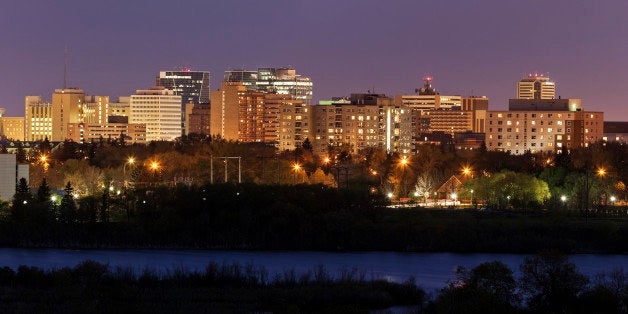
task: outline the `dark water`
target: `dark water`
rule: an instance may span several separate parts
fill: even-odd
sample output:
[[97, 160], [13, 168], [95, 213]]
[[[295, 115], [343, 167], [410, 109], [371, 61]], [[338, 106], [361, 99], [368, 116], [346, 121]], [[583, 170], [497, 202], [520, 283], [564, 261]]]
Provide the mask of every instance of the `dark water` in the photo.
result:
[[[504, 254], [463, 254], [441, 253], [405, 253], [383, 252], [346, 253], [310, 252], [292, 252], [288, 251], [270, 252], [246, 251], [216, 251], [194, 250], [169, 251], [159, 250], [71, 250], [49, 249], [5, 249], [0, 249], [0, 266], [8, 266], [15, 269], [20, 265], [36, 266], [48, 269], [74, 266], [81, 261], [89, 259], [114, 266], [131, 267], [139, 271], [148, 268], [163, 272], [168, 269], [183, 268], [191, 270], [203, 270], [209, 262], [250, 264], [264, 268], [272, 275], [293, 269], [298, 273], [304, 273], [322, 264], [333, 276], [343, 269], [355, 268], [370, 278], [384, 279], [397, 282], [405, 281], [411, 276], [415, 276], [417, 284], [429, 291], [443, 287], [453, 278], [457, 265], [472, 268], [483, 262], [498, 260], [506, 264], [517, 273], [519, 265], [526, 255]], [[608, 272], [618, 268], [628, 272], [628, 255], [596, 255], [584, 254], [570, 256], [570, 260], [576, 264], [579, 271], [591, 277], [601, 272]]]

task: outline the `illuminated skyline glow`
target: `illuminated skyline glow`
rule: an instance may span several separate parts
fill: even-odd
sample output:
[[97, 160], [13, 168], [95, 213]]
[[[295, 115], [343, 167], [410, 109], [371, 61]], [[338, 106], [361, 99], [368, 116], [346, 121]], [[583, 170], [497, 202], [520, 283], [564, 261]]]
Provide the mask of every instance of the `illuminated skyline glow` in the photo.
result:
[[95, 2], [72, 0], [59, 2], [10, 0], [0, 3], [0, 33], [3, 43], [0, 47], [0, 107], [7, 108], [7, 116], [24, 116], [24, 96], [37, 94], [48, 100], [54, 89], [63, 86], [64, 47], [69, 50], [68, 85], [80, 87], [90, 95], [129, 96], [136, 90], [149, 88], [160, 71], [188, 67], [194, 70], [211, 72], [212, 90], [218, 88], [224, 71], [229, 69], [291, 66], [314, 82], [314, 101], [370, 90], [390, 95], [413, 94], [415, 89], [423, 85], [422, 78], [428, 74], [435, 88], [444, 95], [482, 95], [490, 97], [490, 110], [507, 109], [507, 99], [516, 97], [516, 82], [525, 75], [537, 72], [549, 75], [556, 84], [556, 95], [565, 98], [582, 98], [584, 110], [604, 112], [608, 121], [628, 121], [628, 112], [625, 108], [628, 91], [624, 86], [628, 78], [628, 25], [624, 22], [628, 12], [628, 2], [620, 0], [574, 2], [569, 0], [516, 2], [497, 0], [474, 2], [442, 2], [409, 0], [387, 1], [307, 1], [279, 0], [268, 2], [246, 0], [213, 2], [198, 0], [171, 1], [153, 0]]

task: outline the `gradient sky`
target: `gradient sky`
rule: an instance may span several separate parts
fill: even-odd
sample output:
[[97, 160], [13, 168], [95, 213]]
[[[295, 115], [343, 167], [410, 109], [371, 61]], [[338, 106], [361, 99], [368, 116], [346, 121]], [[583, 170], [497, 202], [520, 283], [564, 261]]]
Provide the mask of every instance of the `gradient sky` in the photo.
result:
[[585, 110], [604, 111], [606, 121], [628, 121], [626, 102], [628, 98], [628, 1], [624, 0], [542, 0], [511, 1], [505, 0], [450, 1], [392, 0], [325, 0], [307, 1], [289, 0], [245, 1], [169, 0], [53, 1], [3, 0], [0, 7], [0, 107], [6, 108], [8, 116], [24, 115], [24, 95], [42, 95], [45, 100], [63, 84], [63, 50], [67, 44], [69, 51], [69, 85], [83, 88], [88, 94], [119, 96], [152, 86], [159, 71], [185, 66], [211, 71], [212, 90], [218, 88], [224, 71], [233, 68], [247, 68], [292, 66], [300, 73], [313, 79], [315, 101], [365, 91], [374, 87], [376, 92], [391, 95], [413, 93], [425, 74], [434, 76], [433, 86], [442, 94], [485, 95], [490, 98], [490, 109], [505, 109], [509, 98], [515, 98], [515, 82], [526, 73], [537, 71], [548, 73], [557, 84], [557, 94], [563, 97], [582, 98]]

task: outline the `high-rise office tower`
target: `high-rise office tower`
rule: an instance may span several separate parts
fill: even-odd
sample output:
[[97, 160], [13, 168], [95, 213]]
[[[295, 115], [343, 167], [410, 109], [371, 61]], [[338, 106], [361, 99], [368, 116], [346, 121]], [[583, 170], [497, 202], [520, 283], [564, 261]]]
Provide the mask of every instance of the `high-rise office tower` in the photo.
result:
[[134, 124], [146, 124], [146, 141], [169, 141], [181, 136], [181, 96], [173, 94], [174, 92], [163, 87], [154, 87], [148, 90], [137, 90], [135, 95], [130, 96], [130, 116], [129, 123]]
[[210, 130], [212, 135], [218, 135], [227, 140], [239, 140], [239, 122], [240, 94], [248, 90], [246, 88], [241, 82], [221, 82], [221, 89], [212, 91], [211, 93], [210, 124]]
[[291, 95], [293, 99], [300, 100], [306, 105], [311, 105], [313, 84], [310, 78], [297, 74], [295, 69], [289, 68], [258, 68], [257, 71], [253, 71], [241, 69], [225, 71], [224, 78], [224, 82], [241, 82], [244, 87], [248, 90], [268, 93], [273, 92], [279, 94]]
[[538, 73], [534, 73], [527, 76], [521, 79], [517, 84], [517, 99], [555, 99], [555, 83], [547, 76]]
[[64, 89], [56, 89], [52, 96], [52, 135], [50, 139], [52, 141], [62, 141], [66, 139], [67, 133], [67, 123], [78, 123], [82, 122], [84, 98], [85, 100], [85, 94], [82, 89], [76, 88], [66, 88]]
[[161, 86], [173, 91], [175, 95], [181, 96], [181, 102], [180, 107], [182, 120], [181, 123], [181, 128], [182, 132], [185, 132], [185, 108], [187, 103], [200, 104], [206, 104], [210, 102], [210, 71], [193, 71], [189, 68], [185, 67], [178, 71], [161, 71], [158, 77], [156, 77], [156, 85]]
[[181, 110], [185, 112], [185, 104], [190, 103], [198, 104], [203, 103], [209, 103], [210, 99], [210, 71], [193, 71], [189, 68], [184, 68], [179, 71], [161, 71], [158, 77], [156, 77], [156, 85], [165, 87], [165, 88], [173, 91], [175, 95], [181, 96]]

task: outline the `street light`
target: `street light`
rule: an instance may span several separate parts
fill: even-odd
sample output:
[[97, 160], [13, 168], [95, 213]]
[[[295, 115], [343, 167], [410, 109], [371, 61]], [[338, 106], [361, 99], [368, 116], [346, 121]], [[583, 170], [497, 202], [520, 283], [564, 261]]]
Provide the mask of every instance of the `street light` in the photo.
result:
[[470, 167], [466, 166], [464, 167], [463, 167], [462, 171], [463, 175], [467, 176], [471, 175], [472, 171], [472, 169]]
[[301, 168], [301, 166], [297, 163], [296, 162], [293, 166], [294, 173], [293, 176], [293, 184], [296, 184], [296, 177], [297, 173]]
[[565, 203], [567, 201], [567, 197], [564, 195], [563, 194], [560, 198], [563, 203]]
[[126, 172], [126, 168], [127, 164], [131, 165], [132, 166], [135, 162], [135, 158], [133, 157], [129, 157], [125, 163], [124, 162], [123, 169], [123, 180], [125, 189], [127, 187]]

